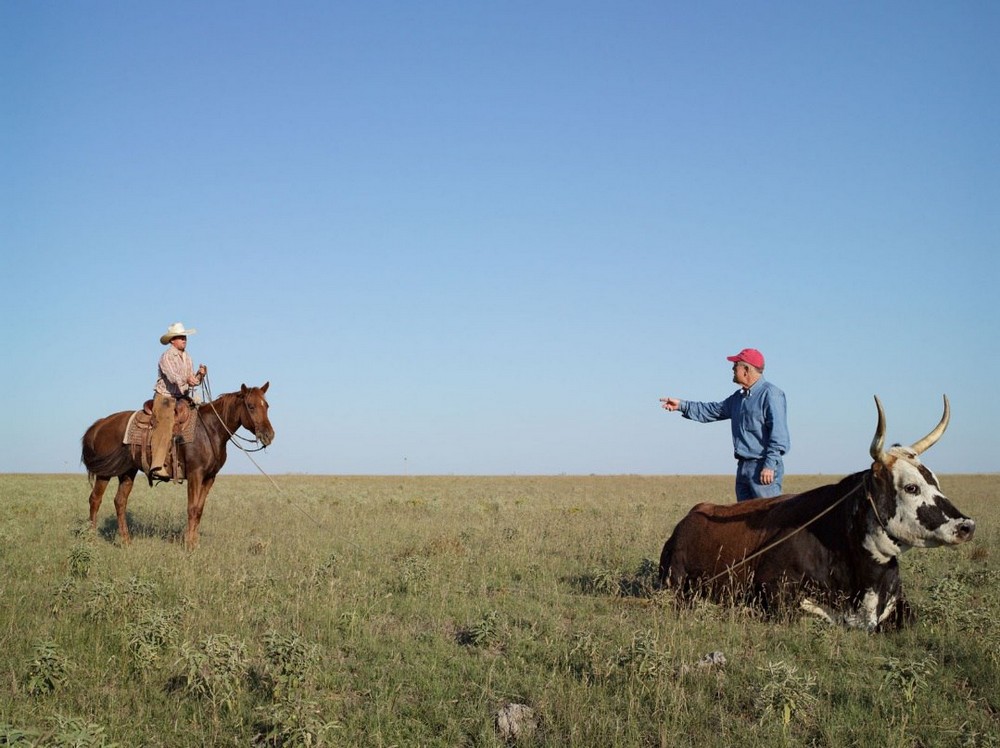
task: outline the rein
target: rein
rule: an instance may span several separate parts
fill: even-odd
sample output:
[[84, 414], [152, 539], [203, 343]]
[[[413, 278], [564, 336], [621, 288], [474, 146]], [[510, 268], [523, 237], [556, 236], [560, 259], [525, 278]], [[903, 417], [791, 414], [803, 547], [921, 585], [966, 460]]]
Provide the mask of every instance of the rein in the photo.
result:
[[[743, 559], [739, 562], [726, 568], [726, 570], [708, 579], [704, 584], [709, 584], [719, 578], [730, 574], [735, 570], [783, 543], [818, 520], [841, 504], [864, 486], [863, 480], [861, 483], [807, 522], [786, 535], [770, 543], [762, 549]], [[869, 500], [874, 508], [874, 503], [869, 494]]]

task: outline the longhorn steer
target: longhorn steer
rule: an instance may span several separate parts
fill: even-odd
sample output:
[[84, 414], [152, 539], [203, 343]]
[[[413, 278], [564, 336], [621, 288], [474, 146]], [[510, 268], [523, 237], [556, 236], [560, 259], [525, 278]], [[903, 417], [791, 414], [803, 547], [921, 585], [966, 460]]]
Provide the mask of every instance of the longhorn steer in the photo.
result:
[[697, 504], [677, 525], [664, 546], [660, 561], [660, 582], [686, 595], [699, 590], [718, 600], [734, 594], [757, 601], [767, 609], [784, 600], [798, 598], [801, 608], [828, 620], [871, 631], [886, 627], [898, 628], [912, 617], [903, 596], [897, 557], [911, 548], [961, 544], [972, 538], [976, 525], [943, 495], [936, 476], [920, 462], [919, 455], [935, 443], [944, 432], [950, 419], [950, 405], [945, 395], [942, 421], [926, 436], [908, 448], [896, 445], [884, 452], [885, 414], [877, 396], [878, 424], [870, 449], [872, 468], [849, 476], [837, 483], [802, 493], [729, 505]]

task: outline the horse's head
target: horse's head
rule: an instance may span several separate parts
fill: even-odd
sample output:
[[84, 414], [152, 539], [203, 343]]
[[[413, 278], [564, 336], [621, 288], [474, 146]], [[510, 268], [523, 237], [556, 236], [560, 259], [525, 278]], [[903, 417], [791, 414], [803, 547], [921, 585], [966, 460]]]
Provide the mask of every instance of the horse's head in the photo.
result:
[[269, 420], [268, 413], [269, 405], [265, 397], [269, 385], [267, 381], [262, 387], [248, 387], [244, 384], [241, 385], [240, 397], [243, 404], [240, 420], [240, 426], [253, 433], [256, 437], [265, 447], [271, 444], [274, 439], [274, 430]]

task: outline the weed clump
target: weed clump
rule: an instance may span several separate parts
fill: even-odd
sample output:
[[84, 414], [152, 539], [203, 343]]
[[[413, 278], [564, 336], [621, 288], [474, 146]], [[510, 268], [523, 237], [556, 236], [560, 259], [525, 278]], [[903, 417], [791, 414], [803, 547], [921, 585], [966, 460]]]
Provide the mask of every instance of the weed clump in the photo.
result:
[[249, 664], [246, 648], [243, 642], [224, 634], [210, 635], [199, 643], [182, 642], [180, 656], [176, 664], [181, 666], [182, 672], [179, 681], [182, 692], [191, 697], [208, 699], [215, 710], [231, 710], [235, 708], [248, 672]]
[[137, 621], [126, 624], [123, 631], [126, 650], [130, 655], [133, 669], [137, 672], [143, 672], [155, 666], [177, 639], [182, 613], [180, 609], [169, 611], [154, 607], [144, 610]]
[[33, 696], [42, 696], [50, 694], [58, 690], [67, 683], [71, 666], [68, 658], [57, 643], [47, 640], [35, 644], [32, 658], [28, 665], [26, 680], [26, 691]]
[[804, 720], [810, 716], [812, 710], [818, 702], [816, 676], [810, 673], [800, 673], [797, 667], [783, 661], [771, 662], [758, 670], [764, 675], [763, 680], [755, 697], [755, 705], [760, 715], [761, 726], [777, 717], [780, 721], [783, 730], [787, 731], [794, 719]]

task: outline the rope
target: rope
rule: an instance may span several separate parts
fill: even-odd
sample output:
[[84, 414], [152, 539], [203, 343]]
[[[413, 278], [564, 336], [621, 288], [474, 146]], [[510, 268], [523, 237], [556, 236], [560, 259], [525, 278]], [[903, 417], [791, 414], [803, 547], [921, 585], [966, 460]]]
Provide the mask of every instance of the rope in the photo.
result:
[[710, 584], [717, 579], [730, 574], [737, 569], [786, 541], [809, 526], [834, 509], [859, 490], [864, 484], [860, 483], [854, 488], [828, 507], [807, 522], [790, 533], [774, 541], [755, 553], [743, 559], [739, 562], [707, 580], [705, 584]]

